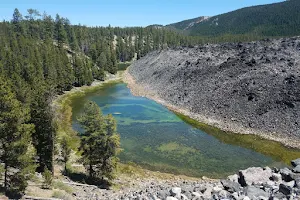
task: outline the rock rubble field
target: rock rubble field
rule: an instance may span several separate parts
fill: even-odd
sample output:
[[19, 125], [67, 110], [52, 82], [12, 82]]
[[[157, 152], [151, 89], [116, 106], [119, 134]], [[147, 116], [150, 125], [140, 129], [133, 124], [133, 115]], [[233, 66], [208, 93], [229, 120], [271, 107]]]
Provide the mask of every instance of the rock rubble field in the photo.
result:
[[[92, 199], [108, 199], [131, 200], [203, 200], [248, 200], [252, 199], [257, 200], [286, 200], [291, 199], [296, 200], [300, 199], [300, 158], [291, 162], [294, 167], [280, 169], [267, 167], [263, 168], [259, 167], [253, 167], [243, 170], [241, 170], [236, 174], [230, 176], [226, 179], [220, 180], [213, 180], [205, 178], [199, 179], [199, 181], [183, 180], [157, 180], [153, 179], [145, 180], [135, 180], [134, 185], [138, 188], [133, 188], [130, 186], [123, 188], [121, 193], [109, 190], [100, 190], [100, 193], [94, 195]], [[93, 188], [91, 192], [85, 191], [89, 194], [92, 194], [97, 190]], [[83, 193], [77, 190], [80, 194], [76, 195], [79, 197]]]
[[267, 39], [255, 42], [242, 43], [209, 44], [192, 48], [184, 47], [152, 52], [132, 64], [127, 70], [127, 74], [134, 82], [128, 85], [135, 93], [155, 100], [197, 120], [220, 128], [226, 131], [247, 134], [257, 134], [267, 139], [275, 140], [292, 147], [300, 148], [300, 37], [278, 39]]

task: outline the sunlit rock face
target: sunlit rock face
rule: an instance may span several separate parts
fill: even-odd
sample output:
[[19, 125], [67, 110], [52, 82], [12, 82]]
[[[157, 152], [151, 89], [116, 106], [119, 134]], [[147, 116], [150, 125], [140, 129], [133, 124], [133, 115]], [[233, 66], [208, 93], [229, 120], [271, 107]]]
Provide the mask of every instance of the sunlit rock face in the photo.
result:
[[277, 140], [294, 147], [300, 147], [300, 37], [283, 39], [269, 40], [247, 43], [229, 43], [218, 45], [208, 45], [191, 48], [181, 48], [152, 52], [136, 62], [129, 68], [129, 72], [138, 84], [146, 87], [168, 103], [187, 110], [198, 115], [200, 120], [213, 123], [218, 127], [236, 132], [249, 133], [257, 133], [266, 137]]

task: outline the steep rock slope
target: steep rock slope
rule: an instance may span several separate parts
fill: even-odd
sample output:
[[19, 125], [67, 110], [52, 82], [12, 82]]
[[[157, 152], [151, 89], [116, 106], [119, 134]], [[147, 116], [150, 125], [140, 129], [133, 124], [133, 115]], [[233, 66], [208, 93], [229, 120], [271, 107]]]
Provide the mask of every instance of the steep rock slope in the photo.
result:
[[[142, 90], [140, 94], [159, 100], [164, 104], [186, 111], [185, 113], [196, 119], [229, 131], [259, 134], [267, 138], [283, 142], [287, 145], [300, 148], [300, 37], [285, 39], [269, 40], [247, 43], [230, 43], [218, 45], [209, 45], [192, 48], [181, 48], [151, 53], [134, 63], [128, 70], [129, 75], [133, 78], [136, 84]], [[133, 85], [128, 84], [134, 89]]]

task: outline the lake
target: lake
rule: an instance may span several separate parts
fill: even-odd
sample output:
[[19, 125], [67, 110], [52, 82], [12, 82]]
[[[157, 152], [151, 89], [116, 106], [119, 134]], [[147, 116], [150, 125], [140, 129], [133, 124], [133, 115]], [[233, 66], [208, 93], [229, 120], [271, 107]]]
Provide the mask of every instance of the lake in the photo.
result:
[[119, 156], [121, 162], [134, 162], [148, 169], [177, 174], [181, 174], [198, 177], [205, 176], [216, 178], [224, 177], [227, 175], [235, 173], [240, 169], [247, 168], [251, 166], [273, 166], [280, 167], [288, 163], [290, 159], [300, 157], [300, 150], [290, 149], [285, 147], [275, 142], [263, 140], [256, 136], [243, 135], [228, 133], [219, 130], [209, 126], [201, 126], [197, 125], [191, 120], [185, 120], [184, 117], [176, 114], [156, 102], [143, 97], [133, 96], [124, 83], [115, 83], [111, 84], [107, 84], [102, 88], [83, 97], [75, 98], [72, 103], [73, 113], [73, 128], [79, 132], [83, 131], [78, 124], [76, 118], [82, 113], [83, 105], [87, 100], [95, 101], [99, 106], [104, 114], [112, 114], [117, 119], [118, 125], [118, 131], [121, 137], [121, 146], [123, 150]]

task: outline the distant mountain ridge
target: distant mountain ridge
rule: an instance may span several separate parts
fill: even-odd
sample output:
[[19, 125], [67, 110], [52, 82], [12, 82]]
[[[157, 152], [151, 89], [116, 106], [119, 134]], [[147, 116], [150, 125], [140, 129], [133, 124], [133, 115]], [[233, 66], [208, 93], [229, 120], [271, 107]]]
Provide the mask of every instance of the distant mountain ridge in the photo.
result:
[[264, 36], [289, 36], [300, 35], [300, 0], [290, 0], [277, 3], [247, 7], [230, 12], [210, 17], [200, 17], [179, 22], [167, 25], [164, 27], [182, 31], [189, 35], [208, 36], [210, 37], [226, 35], [239, 35], [248, 34]]

